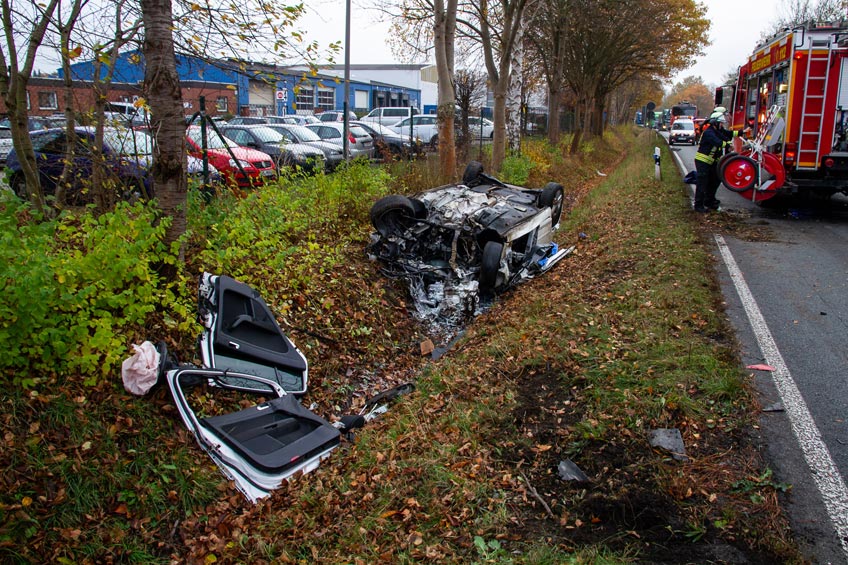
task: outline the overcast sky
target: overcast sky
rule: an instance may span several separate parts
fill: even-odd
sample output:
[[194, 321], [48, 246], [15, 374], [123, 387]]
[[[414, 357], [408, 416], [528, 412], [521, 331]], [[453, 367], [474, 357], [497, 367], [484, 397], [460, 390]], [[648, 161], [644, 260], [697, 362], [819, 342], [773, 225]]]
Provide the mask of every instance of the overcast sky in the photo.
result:
[[[708, 10], [708, 17], [712, 23], [709, 39], [712, 43], [705, 50], [705, 55], [698, 57], [695, 64], [675, 77], [675, 82], [687, 76], [700, 76], [707, 85], [719, 86], [725, 74], [741, 65], [753, 50], [762, 32], [778, 18], [784, 4], [783, 0], [710, 0], [706, 3]], [[391, 63], [396, 61], [385, 41], [388, 34], [388, 25], [377, 22], [375, 12], [353, 5], [351, 12], [351, 63]], [[336, 40], [344, 40], [345, 5], [336, 0], [306, 0], [306, 5], [311, 7], [302, 27], [309, 31], [310, 35], [323, 44]], [[338, 63], [344, 62], [344, 54], [338, 56]], [[354, 4], [362, 0], [353, 0]]]

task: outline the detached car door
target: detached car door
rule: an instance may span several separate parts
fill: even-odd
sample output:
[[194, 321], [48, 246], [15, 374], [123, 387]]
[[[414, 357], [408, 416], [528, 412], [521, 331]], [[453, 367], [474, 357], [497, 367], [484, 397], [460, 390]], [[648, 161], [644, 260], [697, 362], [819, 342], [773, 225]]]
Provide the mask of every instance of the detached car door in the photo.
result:
[[[199, 285], [199, 319], [205, 329], [200, 336], [201, 355], [204, 366], [254, 375], [276, 383], [288, 394], [304, 394], [307, 388], [308, 370], [306, 358], [282, 331], [269, 307], [254, 289], [227, 276], [215, 276], [204, 272]], [[248, 391], [257, 391], [255, 382], [248, 380], [229, 379], [230, 387]]]

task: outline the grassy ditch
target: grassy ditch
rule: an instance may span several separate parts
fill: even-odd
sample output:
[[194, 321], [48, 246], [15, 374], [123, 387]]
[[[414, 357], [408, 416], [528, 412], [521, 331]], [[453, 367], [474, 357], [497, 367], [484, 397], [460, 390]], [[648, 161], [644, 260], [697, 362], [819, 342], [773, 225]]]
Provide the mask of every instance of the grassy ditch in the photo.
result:
[[[112, 365], [105, 379], [76, 373], [14, 372], [3, 394], [2, 494], [0, 498], [0, 561], [82, 563], [126, 562], [255, 563], [463, 563], [704, 562], [744, 558], [753, 563], [798, 561], [776, 498], [779, 491], [746, 439], [754, 411], [745, 374], [740, 371], [696, 218], [689, 213], [671, 159], [664, 159], [664, 182], [654, 181], [651, 134], [628, 130], [587, 146], [584, 155], [565, 158], [561, 150], [534, 141], [506, 165], [507, 180], [537, 187], [552, 179], [564, 183], [570, 208], [557, 241], [578, 249], [549, 273], [510, 292], [471, 324], [465, 337], [441, 361], [427, 362], [416, 353], [426, 333], [411, 322], [405, 307], [405, 289], [384, 279], [362, 251], [368, 240], [367, 210], [379, 195], [427, 188], [435, 174], [431, 164], [392, 164], [386, 171], [355, 167], [337, 176], [289, 180], [243, 199], [225, 197], [209, 205], [192, 200], [188, 262], [182, 283], [157, 296], [155, 273], [138, 272], [136, 282], [116, 281], [131, 296], [138, 285], [159, 309], [143, 311], [111, 339], [165, 338], [185, 361], [192, 357], [191, 285], [200, 271], [224, 272], [256, 286], [309, 359], [311, 384], [304, 402], [329, 418], [356, 406], [364, 395], [412, 379], [418, 390], [344, 444], [317, 471], [286, 484], [258, 505], [249, 505], [225, 481], [184, 430], [166, 390], [138, 400], [124, 393]], [[682, 433], [689, 461], [680, 462], [648, 446], [649, 429], [676, 428]], [[563, 482], [557, 476], [557, 464], [569, 458], [590, 477], [587, 483]], [[53, 264], [36, 263], [47, 286]], [[176, 312], [165, 307], [168, 296], [178, 296]]]

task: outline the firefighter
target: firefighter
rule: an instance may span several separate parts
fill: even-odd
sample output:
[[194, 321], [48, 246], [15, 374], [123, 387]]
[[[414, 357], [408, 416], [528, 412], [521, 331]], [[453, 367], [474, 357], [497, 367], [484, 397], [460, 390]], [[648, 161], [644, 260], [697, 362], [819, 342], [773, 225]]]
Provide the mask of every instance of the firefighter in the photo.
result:
[[695, 157], [696, 176], [695, 211], [701, 213], [706, 213], [710, 210], [718, 210], [720, 203], [715, 197], [720, 181], [717, 165], [725, 146], [733, 137], [733, 133], [725, 129], [726, 119], [723, 112], [717, 111], [712, 113], [708, 122], [709, 126], [703, 130]]

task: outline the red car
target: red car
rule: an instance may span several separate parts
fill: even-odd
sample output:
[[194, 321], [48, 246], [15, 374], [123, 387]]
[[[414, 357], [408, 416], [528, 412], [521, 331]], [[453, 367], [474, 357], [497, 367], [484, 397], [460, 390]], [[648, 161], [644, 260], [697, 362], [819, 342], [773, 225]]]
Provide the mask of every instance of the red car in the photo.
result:
[[[276, 179], [276, 170], [272, 158], [266, 153], [256, 150], [240, 146], [228, 138], [219, 136], [209, 127], [207, 133], [207, 151], [209, 163], [213, 165], [227, 182], [234, 181], [240, 187], [248, 187], [261, 185], [267, 180]], [[189, 153], [198, 158], [202, 158], [201, 149], [202, 144], [201, 135], [201, 128], [197, 126], [192, 126], [186, 129], [186, 137]], [[239, 161], [244, 172], [240, 170], [233, 156]]]

